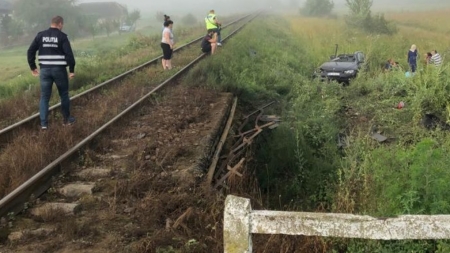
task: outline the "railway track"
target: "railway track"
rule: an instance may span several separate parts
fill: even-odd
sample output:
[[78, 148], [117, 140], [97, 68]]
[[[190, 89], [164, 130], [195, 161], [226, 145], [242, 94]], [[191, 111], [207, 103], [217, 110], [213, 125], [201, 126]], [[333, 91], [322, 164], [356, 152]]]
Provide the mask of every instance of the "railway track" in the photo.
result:
[[[191, 67], [205, 56], [205, 54], [201, 54], [177, 72], [141, 96], [135, 101], [129, 104], [107, 122], [98, 127], [81, 140], [72, 145], [59, 156], [38, 172], [31, 177], [0, 200], [0, 215], [3, 221], [7, 220], [22, 211], [28, 209], [31, 203], [35, 203], [35, 200], [49, 189], [55, 188], [54, 184], [55, 180], [61, 171], [66, 171], [75, 157], [80, 157], [81, 151], [100, 137], [102, 133], [121, 122], [131, 114], [139, 110], [143, 110], [142, 105], [149, 102], [156, 92], [165, 88], [170, 84], [176, 82], [179, 77]], [[103, 177], [109, 177], [112, 171], [106, 171], [99, 169], [91, 170], [87, 169], [78, 173], [69, 180], [63, 180], [65, 185], [60, 187], [59, 193], [66, 199], [72, 200], [81, 194], [86, 193], [91, 193], [95, 191], [95, 183]], [[44, 209], [35, 209], [34, 214], [37, 216], [48, 215], [48, 209], [56, 209], [63, 212], [70, 213], [74, 212], [78, 208], [79, 204], [66, 203], [67, 201], [59, 199], [55, 202], [41, 203]], [[88, 92], [72, 97], [73, 100], [106, 86], [157, 61], [159, 57], [93, 88]], [[246, 24], [250, 22], [260, 14], [256, 13], [237, 20], [235, 22], [243, 21], [243, 23], [224, 38], [224, 42], [243, 28]], [[155, 163], [162, 168], [168, 156], [177, 156], [169, 150], [162, 158], [146, 156], [144, 160], [154, 160]], [[34, 115], [18, 123], [13, 127], [3, 131], [2, 133], [10, 133], [16, 127], [20, 127], [31, 123], [39, 115]], [[192, 110], [201, 115], [206, 112], [199, 107], [185, 108], [179, 105], [180, 111], [180, 118], [187, 113], [183, 110]], [[98, 158], [104, 162], [115, 163], [125, 157], [119, 155], [115, 155], [104, 158]], [[231, 97], [223, 97], [221, 102], [230, 104]], [[154, 137], [157, 139], [160, 131], [165, 131], [166, 126], [161, 126]], [[184, 89], [182, 96], [192, 95], [189, 90]], [[158, 115], [163, 117], [156, 120], [166, 121], [166, 116], [170, 119], [169, 115]], [[200, 134], [194, 130], [187, 131], [194, 136]], [[224, 115], [224, 112], [215, 112], [212, 110], [212, 114]], [[145, 138], [145, 135], [139, 134], [136, 139], [140, 139]], [[202, 101], [202, 106], [208, 106], [204, 103], [211, 103], [211, 101]], [[173, 119], [174, 121], [168, 125], [181, 124], [179, 123], [173, 123], [180, 119]], [[224, 122], [217, 120], [215, 124], [223, 125]], [[51, 110], [55, 110], [60, 105], [54, 105]], [[188, 127], [180, 125], [179, 129], [184, 129]], [[62, 129], [62, 133], [67, 134], [66, 129]], [[175, 136], [172, 141], [177, 142], [177, 137]], [[186, 121], [195, 121], [192, 117]], [[193, 146], [198, 146], [196, 142]], [[200, 129], [203, 125], [199, 124]], [[153, 114], [151, 118], [156, 117]], [[148, 122], [152, 120], [147, 118]], [[25, 160], [30, 157], [24, 157]]]
[[[114, 87], [114, 84], [116, 84], [135, 73], [143, 70], [153, 65], [157, 64], [162, 57], [162, 55], [146, 62], [123, 73], [97, 85], [89, 89], [71, 97], [70, 99], [72, 103], [81, 99], [81, 98], [85, 98], [101, 91]], [[39, 124], [39, 113], [36, 113], [28, 117], [6, 127], [0, 130], [0, 149], [10, 142], [19, 135], [18, 132], [23, 128], [28, 128]], [[175, 53], [182, 51], [199, 42], [203, 37], [202, 36], [187, 43], [175, 49], [174, 52]], [[252, 15], [250, 14], [237, 19], [233, 21], [228, 24], [224, 25], [224, 29], [231, 27], [248, 18]], [[54, 105], [49, 108], [50, 114], [60, 108], [60, 103]]]

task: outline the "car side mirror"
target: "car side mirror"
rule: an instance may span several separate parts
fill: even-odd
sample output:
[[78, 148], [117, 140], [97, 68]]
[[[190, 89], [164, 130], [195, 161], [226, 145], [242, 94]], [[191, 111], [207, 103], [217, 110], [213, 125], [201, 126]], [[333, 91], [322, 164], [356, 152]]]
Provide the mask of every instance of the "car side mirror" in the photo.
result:
[[363, 54], [357, 54], [357, 58], [359, 63], [364, 63], [365, 58]]

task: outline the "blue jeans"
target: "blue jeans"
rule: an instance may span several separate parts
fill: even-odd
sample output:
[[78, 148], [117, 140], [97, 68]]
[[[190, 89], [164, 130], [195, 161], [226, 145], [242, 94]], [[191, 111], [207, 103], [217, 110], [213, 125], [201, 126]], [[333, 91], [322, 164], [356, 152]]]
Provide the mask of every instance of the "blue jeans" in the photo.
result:
[[217, 33], [217, 43], [221, 43], [222, 42], [221, 37], [221, 32], [220, 34], [221, 28], [214, 28], [216, 29], [212, 29]]
[[53, 83], [55, 83], [61, 100], [61, 111], [65, 122], [69, 118], [70, 114], [69, 82], [68, 78], [68, 74], [66, 68], [58, 66], [58, 67], [41, 68], [40, 71], [41, 96], [39, 109], [40, 113], [41, 126], [48, 126], [48, 119], [49, 101], [52, 93], [52, 89]]

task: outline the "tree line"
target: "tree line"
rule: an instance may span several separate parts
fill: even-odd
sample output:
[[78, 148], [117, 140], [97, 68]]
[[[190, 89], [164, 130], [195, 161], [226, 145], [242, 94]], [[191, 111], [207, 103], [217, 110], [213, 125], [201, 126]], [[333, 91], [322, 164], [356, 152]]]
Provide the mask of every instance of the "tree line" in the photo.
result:
[[0, 16], [0, 36], [2, 45], [20, 44], [20, 40], [26, 40], [33, 36], [39, 31], [46, 29], [49, 25], [51, 18], [56, 15], [61, 15], [65, 18], [64, 30], [70, 37], [72, 41], [78, 38], [91, 36], [94, 37], [100, 34], [106, 34], [108, 37], [113, 31], [118, 31], [122, 21], [133, 25], [141, 16], [139, 10], [129, 11], [121, 21], [118, 17], [102, 18], [95, 14], [90, 14], [84, 13], [80, 7], [76, 4], [76, 0], [14, 0], [12, 3], [12, 13]]

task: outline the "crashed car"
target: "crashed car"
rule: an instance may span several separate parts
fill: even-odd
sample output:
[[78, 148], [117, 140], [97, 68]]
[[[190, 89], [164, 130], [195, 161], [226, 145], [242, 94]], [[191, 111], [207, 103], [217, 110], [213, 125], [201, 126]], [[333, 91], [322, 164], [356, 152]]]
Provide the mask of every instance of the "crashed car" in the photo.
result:
[[[330, 61], [323, 63], [315, 72], [313, 76], [323, 81], [336, 81], [342, 83], [349, 84], [350, 80], [356, 77], [358, 73], [361, 69], [364, 63], [365, 57], [363, 53], [359, 51], [352, 54], [342, 54], [338, 55], [336, 54], [330, 57]], [[337, 47], [336, 50], [337, 53]]]

